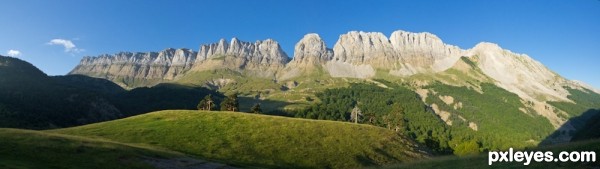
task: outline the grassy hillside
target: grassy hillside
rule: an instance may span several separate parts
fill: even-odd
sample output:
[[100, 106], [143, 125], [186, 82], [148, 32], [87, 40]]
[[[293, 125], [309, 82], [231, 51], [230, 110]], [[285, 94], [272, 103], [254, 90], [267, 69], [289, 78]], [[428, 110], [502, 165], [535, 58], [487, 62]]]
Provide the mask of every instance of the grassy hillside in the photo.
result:
[[[524, 166], [523, 163], [515, 162], [509, 162], [495, 163], [491, 166], [488, 165], [488, 154], [485, 153], [477, 156], [463, 157], [450, 156], [437, 158], [411, 163], [381, 167], [387, 169], [428, 169], [432, 168], [439, 169], [453, 169], [457, 168], [466, 169], [483, 169], [487, 168], [502, 169], [523, 168], [532, 169], [541, 169], [558, 168], [562, 169], [581, 168], [596, 168], [600, 165], [600, 161], [592, 162], [585, 163], [581, 162], [555, 162], [551, 163], [545, 162], [532, 162], [528, 166]], [[562, 151], [572, 152], [573, 151], [595, 151], [596, 153], [600, 152], [600, 140], [589, 140], [591, 141], [576, 142], [567, 144], [541, 148], [538, 148], [526, 151], [552, 151], [555, 157]]]
[[180, 111], [165, 111], [150, 113], [119, 120], [71, 128], [56, 130], [51, 132], [93, 137], [104, 138], [127, 143], [140, 143], [158, 146], [205, 158], [241, 165], [284, 168], [350, 168], [406, 162], [428, 157], [412, 142], [387, 129], [366, 125], [329, 121], [322, 121], [269, 116], [234, 112]]
[[109, 141], [105, 141], [45, 132], [15, 129], [0, 129], [0, 168], [61, 168], [110, 168], [114, 169], [127, 168], [151, 168], [153, 167], [144, 160], [157, 159], [163, 159], [185, 157], [181, 154], [172, 152], [148, 147], [141, 147], [118, 143]]

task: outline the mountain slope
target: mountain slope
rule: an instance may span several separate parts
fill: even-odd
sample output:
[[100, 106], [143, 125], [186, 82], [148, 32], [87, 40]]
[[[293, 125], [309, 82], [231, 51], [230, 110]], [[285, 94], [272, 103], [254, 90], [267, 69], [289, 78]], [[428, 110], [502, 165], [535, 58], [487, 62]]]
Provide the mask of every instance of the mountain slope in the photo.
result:
[[82, 90], [74, 87], [65, 86], [56, 79], [47, 76], [32, 65], [24, 61], [15, 58], [0, 56], [0, 127], [6, 127], [29, 128], [50, 128], [70, 126], [113, 119], [122, 117], [122, 113], [109, 102], [107, 98], [93, 91]]
[[201, 157], [236, 164], [241, 164], [266, 167], [287, 168], [351, 168], [411, 161], [426, 158], [428, 155], [412, 142], [389, 130], [372, 126], [337, 122], [308, 120], [240, 113], [228, 112], [178, 111], [161, 111], [108, 122], [57, 130], [53, 132], [83, 136], [104, 138], [129, 143], [140, 143], [163, 147]]
[[220, 101], [223, 95], [217, 92], [200, 87], [192, 87], [173, 84], [163, 84], [147, 88], [139, 88], [127, 91], [108, 80], [80, 75], [54, 76], [48, 76], [32, 65], [19, 59], [15, 58], [0, 56], [0, 127], [7, 127], [33, 129], [42, 129], [67, 127], [111, 120], [153, 111], [171, 109], [195, 109], [200, 99], [209, 94], [213, 95], [216, 101]]

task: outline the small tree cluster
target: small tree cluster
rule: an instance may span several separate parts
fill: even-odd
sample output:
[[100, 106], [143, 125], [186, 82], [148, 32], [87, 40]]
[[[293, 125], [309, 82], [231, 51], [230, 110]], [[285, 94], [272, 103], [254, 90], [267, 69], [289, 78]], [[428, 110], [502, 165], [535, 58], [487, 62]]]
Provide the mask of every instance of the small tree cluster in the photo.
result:
[[215, 105], [214, 101], [212, 97], [212, 94], [209, 94], [205, 96], [204, 99], [201, 100], [197, 106], [198, 110], [205, 110], [209, 111], [214, 110], [216, 106]]
[[237, 94], [230, 94], [232, 95], [228, 95], [221, 103], [220, 106], [222, 111], [239, 111], [239, 104]]

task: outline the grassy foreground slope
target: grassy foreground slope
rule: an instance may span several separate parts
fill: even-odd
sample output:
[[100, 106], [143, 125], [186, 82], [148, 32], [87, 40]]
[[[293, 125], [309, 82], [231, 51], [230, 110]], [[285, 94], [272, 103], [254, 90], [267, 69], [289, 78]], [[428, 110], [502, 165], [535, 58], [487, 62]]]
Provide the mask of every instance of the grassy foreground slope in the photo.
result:
[[91, 168], [110, 168], [114, 169], [127, 168], [154, 168], [143, 160], [145, 160], [157, 158], [161, 159], [168, 158], [183, 157], [183, 155], [169, 151], [159, 150], [147, 147], [141, 147], [107, 141], [98, 140], [60, 134], [28, 130], [14, 129], [5, 129], [0, 129], [0, 168]]
[[142, 143], [165, 148], [209, 159], [221, 161], [232, 164], [284, 168], [351, 168], [407, 162], [427, 158], [428, 155], [413, 143], [390, 130], [373, 126], [330, 121], [322, 121], [269, 116], [234, 112], [217, 112], [175, 110], [149, 113], [124, 119], [59, 130], [53, 132], [92, 137], [99, 137], [127, 143]]
[[[386, 169], [428, 169], [432, 168], [439, 169], [452, 169], [456, 168], [467, 169], [484, 169], [488, 168], [493, 169], [511, 169], [515, 168], [540, 169], [563, 169], [582, 168], [580, 169], [589, 168], [596, 168], [600, 167], [600, 160], [598, 160], [598, 154], [596, 154], [596, 162], [537, 162], [533, 161], [527, 166], [523, 165], [524, 162], [501, 162], [493, 163], [493, 165], [488, 165], [488, 153], [483, 153], [477, 156], [461, 157], [451, 156], [435, 158], [429, 160], [425, 160], [417, 162], [382, 167]], [[552, 151], [556, 159], [561, 151], [571, 152], [574, 151], [593, 151], [599, 154], [600, 150], [600, 139], [595, 140], [590, 140], [546, 147], [531, 149], [533, 150], [523, 150], [528, 152], [533, 151]]]

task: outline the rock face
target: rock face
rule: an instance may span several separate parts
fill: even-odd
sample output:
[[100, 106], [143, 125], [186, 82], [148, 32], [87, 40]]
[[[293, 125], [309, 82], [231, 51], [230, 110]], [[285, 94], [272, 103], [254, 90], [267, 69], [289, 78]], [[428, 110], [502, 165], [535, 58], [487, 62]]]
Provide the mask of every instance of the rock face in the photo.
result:
[[112, 55], [103, 55], [96, 57], [85, 57], [81, 60], [79, 65], [74, 68], [69, 74], [79, 74], [108, 79], [114, 81], [123, 85], [123, 80], [127, 79], [164, 80], [172, 80], [177, 76], [185, 72], [190, 69], [195, 60], [196, 53], [188, 49], [174, 49], [170, 48], [159, 52], [151, 52], [141, 53], [123, 52]]
[[289, 62], [289, 58], [276, 41], [269, 39], [262, 41], [256, 41], [255, 43], [243, 42], [239, 41], [237, 38], [233, 38], [230, 44], [222, 38], [218, 43], [206, 45], [202, 45], [198, 53], [197, 58], [192, 69], [194, 71], [200, 71], [220, 69], [228, 69], [247, 73], [248, 74], [260, 77], [271, 78], [275, 78], [275, 74], [279, 71], [284, 68], [286, 63]]
[[545, 101], [549, 100], [556, 101], [568, 101], [567, 97], [568, 93], [562, 86], [572, 86], [568, 81], [547, 68], [539, 62], [534, 60], [528, 56], [523, 54], [516, 54], [501, 48], [498, 45], [491, 43], [484, 42], [477, 45], [469, 51], [471, 56], [475, 56], [479, 58], [478, 66], [486, 75], [492, 78], [496, 81], [496, 85], [516, 94], [525, 99], [530, 100]]
[[431, 33], [414, 33], [402, 31], [394, 31], [388, 39], [383, 33], [351, 31], [340, 36], [332, 49], [328, 48], [319, 35], [312, 33], [305, 35], [295, 46], [294, 57], [291, 61], [276, 41], [269, 39], [252, 43], [239, 41], [236, 37], [229, 42], [223, 39], [217, 43], [202, 45], [197, 53], [187, 49], [167, 49], [160, 52], [136, 53], [124, 52], [113, 55], [103, 55], [96, 57], [85, 57], [70, 74], [80, 74], [108, 79], [121, 84], [137, 80], [147, 80], [155, 83], [173, 80], [190, 71], [202, 71], [222, 69], [236, 71], [248, 76], [273, 79], [280, 81], [302, 76], [311, 77], [319, 76], [334, 77], [371, 78], [378, 74], [402, 77], [423, 73], [433, 73], [445, 71], [457, 63], [461, 56], [473, 58], [480, 69], [499, 86], [518, 95], [526, 100], [543, 101], [567, 101], [568, 92], [562, 87], [567, 86], [574, 88], [591, 88], [565, 79], [526, 55], [513, 53], [491, 43], [480, 43], [468, 51], [443, 43], [441, 39]]
[[[341, 36], [333, 48], [334, 54], [332, 63], [328, 64], [328, 69], [331, 75], [335, 77], [352, 77], [356, 75], [369, 77], [374, 75], [374, 70], [377, 69], [389, 71], [390, 74], [398, 76], [407, 76], [419, 73], [438, 72], [443, 71], [451, 67], [460, 57], [465, 55], [465, 51], [455, 46], [445, 44], [435, 35], [428, 33], [413, 33], [402, 31], [394, 31], [389, 39], [381, 33], [370, 33], [353, 31]], [[335, 70], [341, 67], [351, 67], [356, 66], [357, 71], [345, 73]]]
[[262, 41], [258, 41], [254, 43], [242, 42], [235, 38], [233, 38], [230, 44], [223, 40], [218, 43], [205, 45], [201, 46], [198, 53], [188, 49], [167, 49], [157, 53], [155, 52], [137, 53], [123, 52], [112, 55], [102, 55], [95, 57], [84, 57], [80, 62], [69, 74], [79, 74], [108, 79], [126, 87], [134, 87], [152, 85], [160, 82], [173, 80], [189, 71], [199, 71], [219, 69], [228, 69], [242, 72], [245, 71], [253, 75], [267, 78], [274, 78], [275, 74], [285, 66], [289, 59], [276, 41], [269, 39]]
[[283, 80], [299, 76], [306, 75], [317, 72], [324, 67], [325, 63], [331, 60], [333, 56], [333, 50], [326, 47], [325, 43], [318, 34], [311, 33], [304, 36], [296, 45], [294, 49], [294, 56], [292, 60], [287, 64], [285, 69], [278, 78]]

